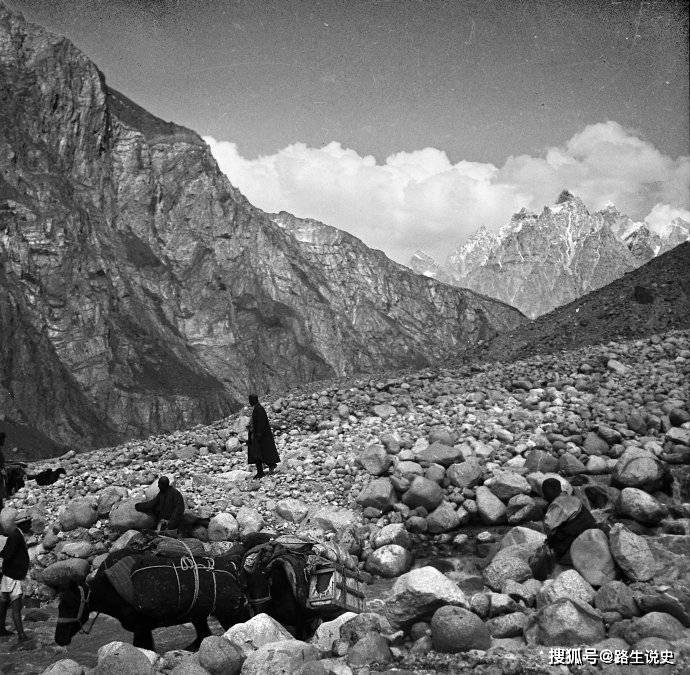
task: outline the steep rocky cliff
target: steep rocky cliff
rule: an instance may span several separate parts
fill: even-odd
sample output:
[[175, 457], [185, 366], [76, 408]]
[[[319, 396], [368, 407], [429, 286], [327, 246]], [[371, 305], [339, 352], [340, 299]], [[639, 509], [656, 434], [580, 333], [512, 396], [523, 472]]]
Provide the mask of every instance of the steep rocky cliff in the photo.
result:
[[418, 276], [334, 228], [281, 215], [273, 218], [248, 203], [219, 170], [206, 145], [194, 132], [156, 118], [108, 86], [96, 66], [65, 39], [50, 34], [0, 5], [0, 300], [2, 347], [0, 385], [5, 423], [13, 434], [18, 424], [62, 444], [101, 445], [118, 438], [176, 428], [217, 418], [236, 408], [249, 390], [262, 392], [300, 382], [384, 367], [405, 366], [441, 359], [454, 350], [526, 320], [519, 312], [498, 302]]
[[533, 319], [607, 284], [689, 238], [689, 228], [682, 219], [676, 219], [659, 234], [641, 223], [636, 223], [612, 206], [591, 214], [580, 199], [565, 190], [554, 205], [545, 207], [539, 215], [523, 209], [496, 236], [482, 227], [440, 265], [420, 251], [410, 260], [410, 267], [419, 273], [429, 275], [457, 286], [470, 288], [513, 305]]

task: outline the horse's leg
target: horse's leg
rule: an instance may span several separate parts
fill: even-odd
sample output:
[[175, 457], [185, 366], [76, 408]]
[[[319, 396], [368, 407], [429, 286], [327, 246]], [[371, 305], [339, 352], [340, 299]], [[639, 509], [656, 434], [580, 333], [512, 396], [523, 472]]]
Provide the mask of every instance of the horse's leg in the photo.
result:
[[198, 617], [192, 620], [192, 623], [196, 631], [196, 638], [192, 643], [184, 648], [188, 651], [197, 651], [199, 648], [204, 638], [211, 635], [211, 631], [208, 625], [207, 617]]
[[147, 626], [139, 624], [134, 628], [133, 635], [133, 646], [149, 650], [154, 651], [154, 643], [151, 629]]

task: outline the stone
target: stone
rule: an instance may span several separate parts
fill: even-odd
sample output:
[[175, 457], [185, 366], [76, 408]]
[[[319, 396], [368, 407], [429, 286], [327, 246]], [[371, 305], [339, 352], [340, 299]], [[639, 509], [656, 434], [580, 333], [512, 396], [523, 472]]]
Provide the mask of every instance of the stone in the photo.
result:
[[72, 558], [88, 558], [92, 555], [94, 546], [90, 542], [84, 541], [72, 541], [70, 542], [63, 542], [56, 547], [56, 552], [61, 553]]
[[207, 675], [208, 671], [204, 668], [203, 668], [199, 662], [197, 654], [188, 654], [178, 662], [176, 666], [169, 671], [169, 675]]
[[98, 513], [95, 502], [85, 499], [75, 499], [68, 502], [66, 506], [59, 511], [58, 518], [63, 531], [70, 531], [80, 527], [89, 528], [97, 522], [98, 518]]
[[601, 612], [618, 612], [624, 619], [628, 619], [639, 614], [638, 608], [633, 596], [632, 590], [623, 582], [615, 580], [606, 583], [599, 588], [594, 597], [594, 606]]
[[341, 626], [340, 633], [340, 637], [349, 644], [352, 645], [370, 632], [374, 632], [386, 635], [390, 635], [394, 630], [390, 623], [385, 617], [378, 613], [369, 611], [360, 613], [353, 617]]
[[121, 675], [125, 673], [129, 675], [152, 675], [155, 671], [149, 659], [142, 651], [129, 644], [121, 642], [111, 642], [98, 649], [98, 661], [94, 671], [94, 675]]
[[483, 571], [483, 577], [485, 582], [488, 587], [497, 592], [501, 592], [507, 581], [511, 580], [520, 583], [531, 577], [532, 573], [527, 560], [531, 551], [520, 546], [511, 546], [499, 550], [489, 564]]
[[351, 619], [358, 615], [353, 612], [346, 612], [332, 620], [321, 623], [317, 628], [315, 633], [310, 642], [315, 645], [324, 652], [331, 651], [334, 641], [340, 638], [340, 628]]
[[409, 489], [405, 493], [402, 498], [402, 502], [411, 508], [424, 507], [427, 511], [431, 511], [437, 507], [443, 500], [443, 491], [438, 484], [422, 476], [416, 476], [412, 482]]
[[268, 644], [293, 639], [290, 634], [282, 625], [266, 614], [260, 613], [245, 622], [236, 624], [228, 629], [223, 637], [237, 646], [245, 657], [261, 647]]
[[251, 534], [255, 534], [261, 531], [264, 525], [263, 518], [257, 509], [245, 506], [239, 507], [239, 509], [235, 517], [239, 530], [240, 537], [244, 538]]
[[386, 578], [393, 578], [398, 576], [409, 570], [413, 561], [413, 555], [410, 551], [396, 544], [387, 544], [371, 552], [366, 561], [366, 570], [371, 573]]
[[279, 501], [276, 505], [275, 511], [280, 517], [288, 522], [290, 522], [298, 524], [304, 520], [308, 514], [309, 510], [309, 506], [301, 500], [294, 498], [287, 498]]
[[374, 414], [382, 419], [386, 419], [397, 414], [397, 410], [394, 406], [386, 404], [379, 405], [374, 405], [373, 410]]
[[537, 615], [537, 626], [536, 637], [538, 643], [547, 646], [591, 645], [602, 640], [607, 636], [601, 615], [587, 604], [577, 599], [559, 598], [553, 603], [542, 608]]
[[651, 452], [637, 447], [628, 447], [618, 459], [612, 473], [612, 480], [615, 485], [622, 487], [634, 487], [650, 492], [657, 490], [662, 486], [663, 478], [663, 470], [661, 464]]
[[45, 668], [41, 675], [83, 675], [85, 669], [75, 661], [71, 659], [62, 659]]
[[663, 612], [650, 612], [638, 618], [634, 618], [630, 625], [624, 633], [624, 638], [632, 645], [640, 640], [651, 637], [663, 638], [671, 641], [678, 640], [684, 637], [685, 633], [684, 627], [680, 621], [671, 615]]
[[364, 470], [373, 476], [380, 476], [387, 473], [392, 462], [391, 458], [382, 445], [378, 444], [371, 444], [361, 454], [358, 459]]
[[608, 455], [610, 449], [608, 443], [595, 432], [590, 432], [586, 434], [583, 444], [584, 451], [589, 455]]
[[616, 572], [613, 558], [610, 552], [608, 538], [600, 529], [590, 529], [581, 533], [572, 543], [570, 549], [570, 554], [573, 565], [586, 581], [593, 586], [600, 586], [615, 579]]
[[210, 541], [233, 541], [237, 539], [239, 535], [240, 529], [239, 523], [232, 514], [222, 512], [216, 514], [210, 519], [208, 527], [208, 537]]
[[428, 446], [415, 454], [415, 459], [420, 462], [427, 462], [431, 464], [439, 464], [445, 467], [449, 467], [453, 464], [462, 460], [463, 456], [462, 452], [460, 448], [444, 444], [440, 442], [433, 442]]
[[508, 638], [522, 636], [524, 631], [528, 624], [528, 616], [524, 613], [519, 611], [495, 617], [487, 621], [486, 626], [492, 638]]
[[517, 526], [510, 529], [504, 536], [501, 541], [500, 548], [503, 549], [516, 545], [528, 549], [530, 554], [536, 551], [546, 540], [546, 535], [530, 528]]
[[665, 437], [667, 441], [678, 444], [686, 446], [690, 446], [690, 429], [678, 427], [671, 427], [666, 433]]
[[529, 472], [545, 472], [543, 473], [555, 472], [558, 466], [558, 459], [550, 454], [539, 449], [534, 448], [528, 452], [525, 459], [525, 466]]
[[590, 604], [595, 594], [593, 587], [575, 570], [566, 570], [558, 575], [555, 579], [545, 581], [536, 598], [538, 608], [551, 604], [560, 598], [566, 598], [577, 599]]
[[621, 515], [635, 520], [646, 525], [656, 525], [664, 518], [668, 516], [668, 508], [646, 492], [637, 488], [625, 487], [620, 494], [618, 504], [618, 510]]
[[468, 606], [467, 599], [456, 583], [450, 580], [434, 567], [426, 566], [408, 572], [400, 576], [393, 585], [391, 594], [384, 602], [384, 614], [393, 626], [404, 627], [425, 619], [432, 615], [435, 610], [444, 605]]
[[241, 671], [242, 675], [284, 675], [290, 673], [294, 673], [305, 663], [319, 660], [321, 656], [319, 649], [315, 646], [308, 643], [292, 639], [287, 639], [282, 641], [266, 643], [258, 649], [250, 653], [245, 660]]
[[558, 468], [561, 474], [565, 476], [576, 476], [585, 473], [586, 469], [585, 465], [571, 453], [565, 452], [559, 459], [558, 464]]
[[124, 498], [126, 498], [128, 493], [127, 489], [119, 486], [108, 486], [99, 493], [97, 504], [97, 511], [98, 517], [103, 518], [108, 517], [111, 510], [114, 505]]
[[544, 512], [544, 508], [537, 503], [532, 497], [524, 494], [520, 494], [511, 498], [506, 505], [506, 515], [508, 523], [514, 525], [522, 522], [531, 521], [538, 521], [543, 519]]
[[647, 581], [653, 577], [657, 568], [656, 562], [644, 537], [635, 534], [617, 522], [611, 529], [609, 536], [609, 546], [614, 560], [630, 581]]
[[513, 497], [519, 494], [523, 494], [527, 495], [531, 492], [531, 488], [525, 477], [513, 472], [500, 470], [494, 472], [493, 478], [488, 481], [486, 485], [496, 497], [503, 502], [507, 502]]
[[498, 524], [505, 521], [506, 508], [499, 498], [487, 487], [483, 486], [479, 486], [475, 491], [478, 512], [481, 520], [484, 524], [491, 525]]
[[[444, 500], [438, 507], [427, 516], [427, 530], [433, 534], [445, 533], [458, 528], [462, 523], [468, 519], [468, 516], [464, 510], [460, 511], [455, 509], [452, 503]], [[463, 520], [463, 513], [465, 516]]]
[[71, 582], [80, 581], [84, 580], [88, 573], [90, 568], [90, 563], [86, 560], [79, 558], [72, 558], [53, 563], [44, 569], [41, 573], [41, 581], [47, 585], [54, 588], [64, 588]]
[[[347, 529], [358, 520], [353, 511], [349, 509], [343, 509], [331, 507], [321, 507], [313, 512], [310, 516], [308, 522], [318, 527], [327, 532], [334, 532], [337, 534]], [[378, 479], [382, 481], [387, 479]]]
[[446, 476], [452, 485], [461, 488], [471, 488], [481, 483], [483, 472], [483, 468], [477, 459], [470, 458], [463, 462], [451, 464], [446, 471]]
[[409, 533], [401, 523], [393, 523], [383, 527], [373, 535], [371, 542], [373, 549], [377, 549], [388, 544], [396, 544], [404, 548], [411, 549], [412, 541]]
[[482, 620], [472, 612], [461, 607], [453, 606], [445, 606], [440, 608], [434, 613], [430, 624], [432, 643], [435, 650], [444, 653], [452, 653], [465, 652], [474, 649], [484, 650], [488, 649], [491, 643], [491, 639], [488, 629]]
[[136, 503], [144, 500], [134, 499], [123, 499], [117, 503], [111, 508], [109, 516], [109, 523], [112, 528], [123, 530], [129, 530], [133, 529], [138, 530], [155, 528], [156, 522], [154, 518], [148, 514], [138, 512], [135, 508]]
[[143, 545], [146, 541], [145, 536], [140, 532], [136, 530], [127, 530], [116, 539], [111, 545], [110, 550], [112, 552], [118, 551], [128, 547], [134, 547], [140, 541]]
[[397, 501], [394, 487], [390, 479], [386, 477], [382, 477], [369, 482], [360, 493], [356, 500], [359, 505], [364, 508], [369, 507], [375, 508], [385, 512], [391, 509]]
[[208, 636], [202, 641], [197, 654], [199, 664], [204, 668], [212, 675], [238, 675], [241, 671], [244, 658], [242, 651], [235, 645], [225, 638], [221, 636]]
[[367, 666], [370, 664], [385, 664], [391, 662], [393, 658], [388, 642], [384, 636], [375, 632], [369, 632], [349, 648], [347, 655], [347, 661], [351, 666], [358, 667]]

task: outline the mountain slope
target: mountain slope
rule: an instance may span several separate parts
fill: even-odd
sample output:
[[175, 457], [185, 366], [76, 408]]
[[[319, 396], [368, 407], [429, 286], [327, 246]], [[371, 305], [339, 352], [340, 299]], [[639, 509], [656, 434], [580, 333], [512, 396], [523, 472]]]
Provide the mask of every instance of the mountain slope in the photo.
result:
[[495, 337], [486, 348], [478, 350], [482, 358], [507, 360], [594, 344], [600, 344], [616, 339], [639, 338], [671, 330], [690, 327], [690, 243], [686, 242], [661, 255], [610, 284], [551, 312], [530, 323]]
[[[27, 334], [4, 346], [2, 381], [6, 399], [15, 401], [6, 416], [11, 424], [21, 422], [61, 444], [100, 445], [122, 438], [173, 429], [219, 418], [236, 408], [250, 390], [262, 392], [300, 382], [369, 370], [427, 363], [526, 320], [519, 312], [498, 302], [412, 274], [354, 238], [310, 221], [311, 230], [330, 233], [320, 242], [305, 241], [298, 219], [283, 218], [281, 224], [250, 204], [221, 173], [206, 144], [192, 131], [159, 119], [108, 86], [96, 66], [65, 39], [50, 34], [0, 5], [0, 263], [3, 270], [1, 296]], [[38, 387], [36, 370], [49, 372], [44, 390]], [[21, 346], [37, 344], [32, 359]]]
[[540, 214], [529, 213], [525, 209], [514, 215], [508, 225], [495, 235], [481, 228], [440, 265], [420, 252], [410, 262], [410, 268], [461, 287], [466, 287], [507, 302], [534, 318], [604, 285], [684, 241], [690, 237], [690, 225], [677, 218], [660, 235], [641, 223], [635, 223], [612, 206], [591, 214], [580, 200], [565, 190], [554, 205], [545, 207]]

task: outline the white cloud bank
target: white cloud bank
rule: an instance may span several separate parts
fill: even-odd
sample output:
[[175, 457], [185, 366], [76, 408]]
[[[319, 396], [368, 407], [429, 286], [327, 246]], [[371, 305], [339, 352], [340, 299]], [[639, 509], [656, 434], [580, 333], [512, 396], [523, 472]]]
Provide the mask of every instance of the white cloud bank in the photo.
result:
[[414, 249], [421, 248], [441, 259], [481, 224], [496, 231], [522, 206], [536, 211], [553, 202], [564, 187], [583, 199], [592, 211], [611, 203], [638, 221], [651, 212], [655, 220], [671, 213], [690, 216], [690, 157], [670, 158], [614, 121], [590, 125], [570, 139], [563, 147], [549, 147], [542, 156], [510, 156], [501, 168], [488, 163], [462, 161], [452, 164], [444, 151], [433, 148], [392, 154], [381, 165], [371, 156], [362, 156], [334, 141], [321, 148], [311, 148], [302, 143], [295, 143], [271, 155], [249, 160], [241, 156], [235, 143], [205, 137], [221, 169], [255, 206], [269, 212], [288, 211], [300, 217], [309, 217], [346, 230], [401, 262], [406, 262]]

